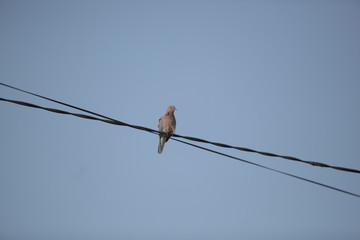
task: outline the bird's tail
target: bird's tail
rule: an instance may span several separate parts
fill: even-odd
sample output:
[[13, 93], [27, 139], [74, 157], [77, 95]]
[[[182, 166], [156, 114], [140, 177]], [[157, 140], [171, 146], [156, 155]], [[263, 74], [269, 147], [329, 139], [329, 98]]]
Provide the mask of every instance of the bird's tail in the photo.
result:
[[163, 149], [166, 141], [166, 137], [162, 137], [164, 136], [160, 137], [159, 142], [158, 148], [158, 152], [159, 154], [163, 152]]

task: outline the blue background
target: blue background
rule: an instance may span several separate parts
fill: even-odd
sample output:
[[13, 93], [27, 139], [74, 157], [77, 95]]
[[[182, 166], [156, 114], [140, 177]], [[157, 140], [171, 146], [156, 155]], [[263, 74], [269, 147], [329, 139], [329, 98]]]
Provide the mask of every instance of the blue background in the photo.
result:
[[[360, 1], [6, 1], [2, 0], [0, 6], [0, 81], [127, 122], [156, 129], [159, 117], [163, 115], [168, 105], [176, 105], [177, 133], [259, 150], [294, 156], [307, 160], [359, 169], [360, 129]], [[207, 152], [170, 140], [160, 156], [157, 152], [158, 136], [141, 131], [0, 102], [0, 235], [1, 239], [278, 239], [360, 239], [360, 199]], [[239, 157], [360, 194], [359, 175], [232, 150], [215, 148]], [[0, 97], [26, 101], [54, 108], [70, 109], [0, 86]]]

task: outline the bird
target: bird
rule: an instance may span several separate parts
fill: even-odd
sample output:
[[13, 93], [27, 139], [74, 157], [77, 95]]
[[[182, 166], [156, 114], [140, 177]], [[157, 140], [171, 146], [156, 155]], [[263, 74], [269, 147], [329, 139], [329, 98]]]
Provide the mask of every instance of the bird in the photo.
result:
[[175, 106], [170, 105], [167, 109], [165, 114], [159, 120], [158, 129], [159, 127], [159, 132], [162, 132], [159, 135], [159, 139], [158, 152], [159, 154], [163, 152], [164, 145], [175, 132], [176, 126], [176, 120], [174, 115], [174, 111], [176, 110]]

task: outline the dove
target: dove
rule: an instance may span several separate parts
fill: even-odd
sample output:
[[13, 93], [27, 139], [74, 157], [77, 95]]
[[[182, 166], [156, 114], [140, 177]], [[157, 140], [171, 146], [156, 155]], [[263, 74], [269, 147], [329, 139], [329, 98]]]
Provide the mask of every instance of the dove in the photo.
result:
[[176, 110], [175, 106], [169, 106], [166, 111], [165, 115], [160, 118], [159, 121], [158, 127], [160, 132], [164, 133], [160, 133], [159, 137], [158, 154], [162, 153], [165, 144], [169, 139], [175, 132], [176, 126], [176, 120], [174, 115], [174, 111]]

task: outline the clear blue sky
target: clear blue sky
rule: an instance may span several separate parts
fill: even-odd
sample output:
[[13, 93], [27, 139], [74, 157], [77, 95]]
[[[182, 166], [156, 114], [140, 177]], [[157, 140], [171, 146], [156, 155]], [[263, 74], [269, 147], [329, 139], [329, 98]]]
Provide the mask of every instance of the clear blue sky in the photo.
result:
[[[307, 160], [360, 169], [360, 1], [6, 1], [2, 0], [0, 6], [0, 81], [21, 88], [100, 113], [130, 123], [155, 128], [168, 105], [176, 105], [177, 133], [265, 151], [294, 156]], [[135, 239], [307, 239], [360, 239], [360, 199], [207, 152], [170, 140], [160, 156], [157, 152], [158, 137], [148, 133], [98, 122], [61, 115], [0, 101], [0, 239]], [[233, 150], [219, 149], [245, 159], [360, 194], [360, 176]], [[49, 107], [70, 109], [0, 86], [0, 97], [27, 101]]]

